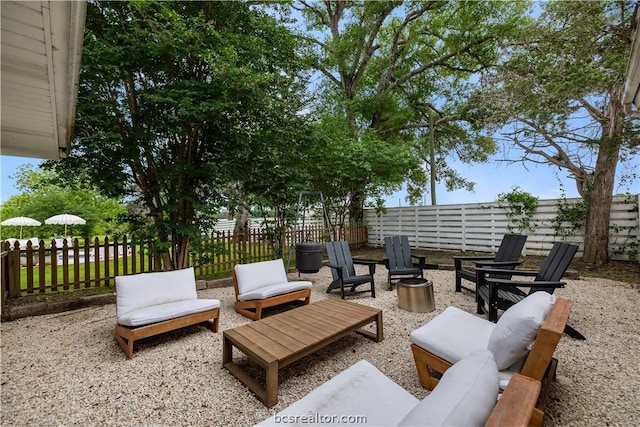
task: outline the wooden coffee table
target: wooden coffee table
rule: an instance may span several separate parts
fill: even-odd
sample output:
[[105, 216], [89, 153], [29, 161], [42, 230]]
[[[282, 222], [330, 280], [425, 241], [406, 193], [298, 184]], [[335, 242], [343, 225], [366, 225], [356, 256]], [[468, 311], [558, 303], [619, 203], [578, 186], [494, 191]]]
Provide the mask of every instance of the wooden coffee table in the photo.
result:
[[[235, 328], [223, 331], [223, 366], [251, 390], [256, 394], [257, 398], [268, 407], [274, 406], [278, 400], [278, 373], [280, 369], [320, 349], [354, 331], [379, 342], [383, 339], [382, 310], [347, 301], [330, 298], [281, 313]], [[266, 370], [265, 386], [251, 376], [239, 365], [233, 362], [233, 346]], [[375, 333], [361, 328], [373, 322], [377, 325]]]

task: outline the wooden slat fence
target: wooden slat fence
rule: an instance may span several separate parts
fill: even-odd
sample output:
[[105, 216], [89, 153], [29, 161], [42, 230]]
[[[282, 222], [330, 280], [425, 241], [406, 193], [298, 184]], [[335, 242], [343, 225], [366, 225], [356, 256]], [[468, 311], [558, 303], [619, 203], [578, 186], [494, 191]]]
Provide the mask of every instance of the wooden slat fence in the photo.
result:
[[52, 240], [48, 246], [42, 239], [36, 246], [30, 240], [24, 248], [20, 248], [17, 241], [13, 247], [7, 242], [2, 243], [2, 249], [9, 261], [10, 274], [7, 278], [3, 277], [3, 290], [8, 289], [9, 297], [79, 290], [84, 289], [105, 287], [110, 288], [114, 286], [115, 275], [131, 274], [156, 270], [160, 264], [159, 259], [148, 249], [151, 243], [129, 243], [126, 238], [121, 240], [105, 238], [101, 243], [99, 238], [69, 241], [62, 239]]
[[[115, 276], [162, 270], [161, 259], [152, 252], [152, 242], [129, 242], [126, 237], [120, 240], [105, 238], [101, 243], [98, 238], [80, 241], [76, 239], [69, 242], [63, 239], [52, 240], [48, 246], [43, 240], [34, 245], [31, 240], [21, 249], [17, 241], [12, 247], [9, 242], [2, 242], [2, 278], [1, 289], [3, 298], [14, 298], [22, 296], [72, 291], [94, 288], [114, 288]], [[235, 265], [273, 259], [271, 247], [266, 240], [269, 236], [262, 229], [254, 229], [245, 235], [236, 236], [230, 231], [215, 232], [199, 247], [195, 247], [190, 260], [198, 278], [208, 278], [228, 275]], [[313, 225], [299, 231], [296, 242], [307, 241], [325, 242], [327, 232], [322, 225]], [[362, 227], [340, 231], [339, 237], [350, 241], [353, 248], [363, 246], [367, 241], [366, 229]], [[293, 243], [290, 231], [285, 238], [288, 246]]]
[[[519, 232], [509, 228], [514, 225], [506, 215], [506, 210], [497, 203], [483, 203], [479, 204], [465, 204], [388, 208], [386, 214], [378, 216], [374, 209], [365, 209], [365, 222], [368, 227], [368, 245], [377, 247], [384, 246], [384, 236], [397, 235], [408, 235], [412, 247], [425, 249], [487, 252], [496, 253], [504, 233]], [[639, 213], [640, 195], [614, 196], [610, 219], [610, 255], [613, 260], [638, 260], [638, 250], [640, 246], [640, 220]], [[561, 240], [580, 245], [579, 257], [583, 248], [583, 230], [578, 230], [568, 237], [556, 236], [552, 221], [557, 215], [559, 200], [540, 200], [536, 211], [531, 221], [533, 230], [526, 230], [521, 233], [529, 235], [524, 250], [525, 255], [546, 255], [554, 242]], [[577, 203], [582, 199], [567, 199], [566, 203], [570, 206]], [[570, 229], [570, 224], [563, 224], [565, 229]]]
[[[266, 240], [268, 236], [264, 229], [254, 228], [249, 232], [243, 235], [234, 235], [231, 230], [219, 231], [212, 233], [211, 238], [191, 257], [191, 263], [195, 268], [197, 277], [206, 277], [224, 275], [228, 275], [236, 264], [242, 264], [270, 260], [274, 257], [271, 247]], [[355, 226], [335, 231], [334, 239], [343, 239], [349, 241], [351, 248], [359, 248], [367, 244], [367, 231], [365, 226]], [[314, 224], [298, 230], [295, 242], [325, 242], [328, 238], [327, 232], [324, 226], [320, 224]], [[289, 247], [293, 246], [292, 233], [288, 231], [285, 238], [287, 247], [283, 252], [283, 257], [287, 257]]]

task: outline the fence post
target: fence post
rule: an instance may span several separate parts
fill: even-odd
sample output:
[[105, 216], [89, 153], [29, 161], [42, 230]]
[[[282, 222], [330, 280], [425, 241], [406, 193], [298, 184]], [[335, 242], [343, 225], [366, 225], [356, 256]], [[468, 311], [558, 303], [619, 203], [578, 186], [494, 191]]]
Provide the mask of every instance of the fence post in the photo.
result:
[[20, 297], [20, 250], [12, 250], [8, 252], [8, 272], [9, 298]]

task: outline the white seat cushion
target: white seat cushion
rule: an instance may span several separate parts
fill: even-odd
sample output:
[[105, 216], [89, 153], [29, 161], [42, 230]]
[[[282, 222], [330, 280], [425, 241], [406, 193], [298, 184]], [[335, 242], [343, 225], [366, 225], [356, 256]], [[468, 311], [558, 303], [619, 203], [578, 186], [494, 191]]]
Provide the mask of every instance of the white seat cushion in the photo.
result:
[[[453, 364], [461, 360], [477, 350], [487, 350], [490, 335], [495, 328], [496, 324], [454, 307], [450, 306], [429, 322], [411, 333], [410, 338], [412, 343]], [[522, 358], [506, 368], [499, 370], [500, 388], [505, 389], [513, 374], [521, 371], [526, 357]]]
[[238, 295], [238, 300], [243, 301], [259, 299], [264, 299], [275, 296], [289, 293], [295, 291], [305, 289], [311, 289], [313, 284], [309, 281], [293, 281], [289, 282], [285, 282], [258, 288], [243, 294]]
[[193, 267], [180, 270], [134, 274], [135, 275], [116, 276], [116, 308], [118, 318], [143, 308], [172, 302], [197, 299], [197, 294]]
[[483, 426], [486, 422], [494, 408], [497, 401], [499, 391], [498, 370], [492, 353], [486, 350], [479, 350], [461, 360], [446, 371], [435, 389], [410, 412], [403, 419], [398, 426]]
[[504, 312], [496, 324], [488, 341], [487, 349], [494, 353], [498, 369], [506, 369], [527, 354], [555, 300], [554, 296], [546, 292], [540, 291], [531, 294]]
[[151, 324], [213, 309], [221, 307], [218, 299], [190, 299], [151, 306], [132, 311], [123, 316], [118, 317], [118, 323], [122, 325], [136, 327]]
[[452, 306], [450, 306], [433, 319], [410, 334], [410, 339], [412, 343], [453, 364], [478, 350], [486, 350], [489, 338], [494, 328], [495, 324]]
[[[284, 425], [307, 426], [351, 426], [358, 425], [381, 426], [394, 426], [420, 402], [416, 398], [386, 376], [367, 361], [362, 360], [340, 373], [288, 407], [262, 422], [257, 426], [280, 426]], [[367, 421], [355, 420], [355, 416], [365, 416]]]
[[238, 288], [238, 294], [242, 295], [267, 286], [286, 283], [288, 281], [282, 259], [246, 264], [239, 264], [234, 267]]

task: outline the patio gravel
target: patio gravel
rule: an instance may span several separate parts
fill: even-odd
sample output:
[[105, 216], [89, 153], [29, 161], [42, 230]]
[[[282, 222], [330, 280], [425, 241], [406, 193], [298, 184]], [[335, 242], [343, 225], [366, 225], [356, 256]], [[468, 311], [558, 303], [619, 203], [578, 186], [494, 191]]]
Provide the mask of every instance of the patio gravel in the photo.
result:
[[[115, 304], [16, 320], [1, 324], [1, 407], [0, 424], [4, 426], [133, 426], [250, 426], [276, 413], [361, 359], [367, 360], [419, 399], [429, 394], [419, 384], [409, 346], [409, 333], [452, 305], [475, 314], [474, 297], [468, 292], [454, 293], [454, 271], [426, 270], [426, 277], [434, 282], [436, 310], [430, 313], [413, 313], [398, 309], [396, 293], [386, 290], [386, 269], [378, 265], [376, 276], [376, 299], [362, 295], [349, 300], [383, 309], [385, 340], [375, 343], [354, 333], [280, 371], [279, 403], [270, 410], [261, 404], [246, 387], [222, 368], [222, 334], [196, 326], [136, 342], [132, 361], [126, 358], [114, 339]], [[565, 426], [640, 425], [640, 373], [638, 362], [640, 351], [640, 304], [638, 291], [629, 284], [603, 279], [568, 280], [567, 288], [556, 291], [556, 295], [575, 301], [568, 323], [587, 336], [587, 341], [574, 340], [564, 335], [555, 354], [559, 361], [558, 373], [544, 419], [544, 426]], [[250, 322], [233, 311], [233, 287], [199, 290], [200, 298], [218, 298], [221, 302], [221, 331]], [[337, 293], [328, 295], [325, 291], [330, 281], [330, 270], [325, 266], [317, 274], [301, 274], [301, 279], [313, 281], [312, 302], [325, 298], [338, 298]], [[298, 278], [298, 273], [288, 275], [292, 280]]]

